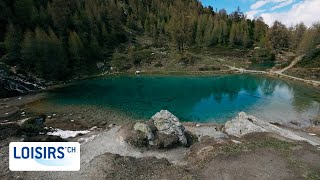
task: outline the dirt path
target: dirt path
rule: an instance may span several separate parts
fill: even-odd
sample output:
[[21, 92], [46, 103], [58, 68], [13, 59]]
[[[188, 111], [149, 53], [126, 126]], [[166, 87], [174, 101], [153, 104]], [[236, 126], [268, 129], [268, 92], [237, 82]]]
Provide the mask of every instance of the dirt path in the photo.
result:
[[312, 85], [318, 87], [320, 86], [320, 81], [310, 80], [305, 79], [292, 76], [284, 74], [282, 73], [284, 72], [291, 68], [295, 65], [301, 60], [303, 56], [299, 56], [288, 66], [280, 70], [274, 71], [272, 71], [272, 70], [268, 72], [266, 71], [248, 70], [243, 68], [239, 68], [231, 66], [226, 65], [224, 65], [230, 69], [230, 70], [235, 71], [242, 73], [259, 74], [265, 74], [273, 76], [277, 76], [283, 78], [299, 81]]
[[280, 70], [274, 71], [275, 73], [282, 74], [283, 73], [294, 66], [299, 62], [301, 61], [304, 55], [301, 55], [297, 57], [290, 63], [290, 65]]

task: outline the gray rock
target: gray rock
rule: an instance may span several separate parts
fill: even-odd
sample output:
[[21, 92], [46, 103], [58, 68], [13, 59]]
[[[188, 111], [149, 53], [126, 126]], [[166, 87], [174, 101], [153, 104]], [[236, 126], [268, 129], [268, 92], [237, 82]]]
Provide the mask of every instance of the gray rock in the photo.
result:
[[44, 81], [32, 76], [20, 74], [16, 74], [14, 71], [10, 70], [5, 71], [4, 69], [0, 69], [0, 92], [1, 92], [0, 96], [16, 96], [43, 89], [45, 89], [45, 85]]
[[137, 122], [134, 126], [134, 130], [143, 132], [145, 134], [149, 141], [152, 141], [154, 139], [154, 135], [150, 127], [146, 124], [139, 122]]
[[194, 134], [191, 132], [187, 130], [184, 132], [188, 142], [187, 146], [189, 147], [194, 144], [198, 142], [199, 142], [199, 137], [195, 134]]
[[130, 122], [130, 123], [124, 125], [120, 128], [118, 132], [118, 137], [119, 135], [120, 139], [126, 142], [131, 145], [135, 146], [136, 147], [144, 147], [148, 146], [148, 140], [145, 134], [141, 131], [134, 130], [135, 123], [134, 122]]
[[177, 135], [171, 134], [157, 133], [156, 142], [155, 140], [156, 145], [159, 149], [164, 148], [172, 148], [179, 145], [180, 144], [179, 139], [179, 137]]
[[179, 140], [183, 145], [187, 145], [188, 143], [187, 139], [184, 134], [185, 129], [183, 125], [180, 122], [178, 118], [168, 111], [166, 110], [161, 110], [161, 111], [155, 114], [152, 118], [152, 119], [154, 122], [154, 124], [159, 132], [161, 133], [168, 134], [173, 134], [178, 136]]
[[105, 64], [102, 62], [97, 62], [96, 65], [98, 69], [101, 69]]
[[254, 132], [266, 132], [266, 130], [261, 127], [254, 124], [250, 121], [248, 119], [246, 113], [242, 112], [240, 112], [237, 118], [232, 120], [225, 123], [225, 132], [229, 135], [240, 137], [246, 134]]
[[213, 125], [207, 125], [193, 126], [185, 125], [186, 131], [190, 131], [191, 132], [195, 135], [199, 137], [199, 138], [203, 136], [207, 136], [211, 137], [215, 139], [221, 139], [229, 137], [219, 129], [220, 127]]
[[315, 146], [316, 146], [320, 145], [319, 143], [310, 138], [304, 137], [301, 136], [293, 131], [279, 127], [277, 126], [256, 118], [253, 116], [249, 116], [245, 114], [247, 113], [241, 112], [236, 119], [234, 119], [225, 123], [225, 132], [230, 135], [237, 136], [235, 137], [240, 137], [246, 134], [254, 132], [269, 132], [274, 133], [286, 138], [298, 141], [305, 141]]

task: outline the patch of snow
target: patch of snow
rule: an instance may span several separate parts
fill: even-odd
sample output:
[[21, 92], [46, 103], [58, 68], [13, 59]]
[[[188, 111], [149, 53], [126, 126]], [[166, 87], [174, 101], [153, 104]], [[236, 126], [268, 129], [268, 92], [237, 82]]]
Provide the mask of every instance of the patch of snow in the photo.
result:
[[50, 135], [59, 136], [64, 139], [66, 138], [75, 137], [79, 134], [86, 134], [90, 132], [91, 131], [86, 130], [82, 131], [75, 131], [67, 130], [55, 129], [55, 131], [53, 132], [49, 132], [46, 134]]

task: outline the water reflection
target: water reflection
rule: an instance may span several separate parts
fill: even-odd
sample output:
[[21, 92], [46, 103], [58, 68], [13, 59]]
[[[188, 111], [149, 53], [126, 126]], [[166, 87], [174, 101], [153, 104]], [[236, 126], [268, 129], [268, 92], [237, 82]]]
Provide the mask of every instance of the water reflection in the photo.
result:
[[138, 77], [130, 76], [125, 76], [111, 77], [81, 81], [70, 86], [55, 90], [51, 94], [50, 101], [61, 104], [74, 104], [103, 106], [119, 109], [129, 114], [135, 118], [141, 118], [145, 119], [150, 117], [158, 111], [162, 109], [168, 109], [184, 121], [218, 122], [222, 123], [233, 117], [240, 111], [244, 111], [262, 118], [274, 121], [299, 121], [303, 119], [313, 118], [320, 114], [319, 105], [319, 93], [313, 89], [307, 88], [300, 85], [289, 84], [281, 80], [258, 76], [248, 75], [224, 75], [220, 76], [192, 77], [194, 76], [142, 76]]

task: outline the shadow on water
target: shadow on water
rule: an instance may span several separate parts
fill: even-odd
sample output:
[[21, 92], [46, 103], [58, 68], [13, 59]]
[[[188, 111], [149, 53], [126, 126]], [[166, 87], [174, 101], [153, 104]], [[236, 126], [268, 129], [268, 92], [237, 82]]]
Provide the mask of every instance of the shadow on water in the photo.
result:
[[143, 119], [149, 118], [161, 109], [167, 109], [185, 121], [214, 122], [223, 123], [231, 118], [235, 117], [238, 112], [243, 111], [264, 119], [276, 121], [282, 121], [306, 119], [315, 117], [319, 114], [319, 93], [312, 89], [296, 85], [289, 84], [282, 80], [259, 76], [247, 75], [221, 75], [217, 76], [126, 76], [117, 76], [100, 78], [81, 81], [69, 86], [54, 90], [48, 100], [53, 103], [72, 105], [91, 105], [115, 108], [130, 115], [134, 118]]

